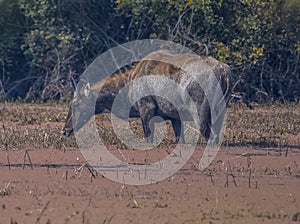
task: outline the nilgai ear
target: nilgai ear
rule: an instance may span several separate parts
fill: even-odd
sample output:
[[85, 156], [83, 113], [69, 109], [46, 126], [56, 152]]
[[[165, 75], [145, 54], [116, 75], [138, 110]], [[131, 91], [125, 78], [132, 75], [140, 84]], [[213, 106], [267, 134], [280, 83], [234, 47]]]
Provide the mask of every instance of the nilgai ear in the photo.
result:
[[74, 92], [74, 97], [78, 97], [79, 95], [76, 82], [73, 76], [72, 79], [71, 79]]
[[91, 84], [87, 83], [84, 89], [84, 93], [86, 97], [89, 97], [90, 95], [90, 85]]

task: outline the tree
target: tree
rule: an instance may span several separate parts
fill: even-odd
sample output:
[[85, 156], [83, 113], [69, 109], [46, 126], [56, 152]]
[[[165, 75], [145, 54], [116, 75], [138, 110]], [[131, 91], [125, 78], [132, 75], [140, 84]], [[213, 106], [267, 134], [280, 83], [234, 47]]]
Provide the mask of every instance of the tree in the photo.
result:
[[68, 0], [16, 0], [19, 12], [24, 17], [25, 25], [25, 31], [23, 34], [23, 42], [17, 44], [26, 59], [30, 69], [23, 79], [31, 79], [25, 99], [30, 100], [42, 99], [40, 100], [57, 99], [64, 100], [69, 98], [72, 92], [70, 79], [74, 76], [79, 76], [84, 70], [98, 54], [109, 48], [114, 40], [118, 39], [118, 34], [115, 30], [118, 19], [114, 18], [113, 2], [103, 0], [99, 1], [95, 0], [82, 0], [78, 1]]
[[268, 99], [295, 100], [300, 99], [300, 94], [298, 90], [299, 80], [299, 25], [299, 4], [294, 0], [243, 0], [239, 1], [229, 0], [225, 1], [221, 0], [212, 1], [208, 0], [191, 0], [185, 1], [165, 0], [161, 1], [151, 0], [136, 1], [130, 0], [117, 0], [117, 12], [131, 20], [126, 29], [131, 30], [132, 37], [145, 38], [154, 37], [166, 39], [184, 44], [190, 47], [198, 53], [210, 54], [222, 61], [228, 63], [232, 66], [234, 73], [235, 90], [254, 100]]
[[300, 19], [300, 7], [297, 0], [160, 0], [77, 0], [10, 0], [1, 5], [0, 24], [0, 91], [4, 97], [11, 97], [15, 98], [19, 96], [28, 100], [69, 99], [72, 92], [70, 80], [73, 76], [78, 77], [93, 60], [104, 51], [118, 44], [133, 40], [147, 38], [158, 38], [172, 41], [185, 45], [200, 54], [208, 54], [231, 65], [234, 73], [233, 77], [234, 91], [252, 100], [298, 100], [300, 96], [298, 88], [300, 81], [299, 61], [300, 41], [299, 27]]
[[23, 88], [29, 80], [24, 80], [23, 73], [27, 71], [28, 67], [26, 64], [26, 60], [23, 55], [22, 51], [20, 47], [25, 30], [23, 24], [24, 18], [18, 9], [17, 0], [12, 0], [10, 1], [6, 1], [0, 5], [0, 99], [17, 96], [18, 95], [24, 95], [26, 91], [22, 91]]

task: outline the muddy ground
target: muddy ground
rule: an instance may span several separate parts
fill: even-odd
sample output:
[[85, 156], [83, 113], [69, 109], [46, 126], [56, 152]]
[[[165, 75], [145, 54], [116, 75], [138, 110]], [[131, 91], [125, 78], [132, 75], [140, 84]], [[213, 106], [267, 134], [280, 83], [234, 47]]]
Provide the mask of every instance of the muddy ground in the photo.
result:
[[[0, 223], [83, 223], [190, 223], [300, 223], [300, 154], [299, 135], [300, 121], [298, 109], [299, 105], [293, 106], [293, 111], [284, 112], [279, 108], [269, 107], [259, 108], [254, 112], [241, 108], [229, 109], [228, 124], [229, 132], [220, 151], [209, 167], [202, 171], [197, 169], [200, 158], [204, 150], [203, 144], [198, 145], [192, 157], [183, 168], [170, 177], [160, 182], [143, 186], [132, 186], [114, 182], [93, 171], [91, 167], [85, 166], [85, 160], [73, 140], [67, 140], [59, 135], [66, 113], [66, 106], [36, 106], [5, 104], [0, 107], [1, 116], [8, 118], [2, 122], [0, 161]], [[120, 157], [120, 152], [130, 161], [143, 163], [146, 154], [114, 144], [108, 144], [111, 153]], [[160, 160], [170, 153], [170, 147], [162, 145], [150, 157], [154, 160]], [[263, 111], [267, 117], [260, 115], [253, 120], [261, 120], [257, 123], [263, 126], [263, 120], [270, 131], [262, 129], [258, 132], [253, 131], [257, 125], [250, 119]], [[232, 126], [240, 123], [247, 127], [238, 131]], [[279, 127], [270, 128], [277, 123]], [[257, 132], [259, 137], [252, 134]]]

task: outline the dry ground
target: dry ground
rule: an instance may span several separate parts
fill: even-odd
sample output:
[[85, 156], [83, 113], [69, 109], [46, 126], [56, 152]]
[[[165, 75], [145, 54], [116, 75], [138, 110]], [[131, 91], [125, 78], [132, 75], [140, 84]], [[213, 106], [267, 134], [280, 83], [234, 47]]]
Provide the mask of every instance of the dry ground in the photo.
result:
[[[131, 186], [113, 182], [103, 177], [87, 167], [80, 168], [85, 162], [73, 138], [66, 138], [60, 134], [67, 111], [67, 105], [41, 104], [1, 103], [0, 108], [1, 125], [0, 134], [0, 223], [106, 223], [276, 223], [295, 223], [300, 221], [300, 104], [257, 106], [253, 111], [238, 105], [231, 105], [228, 112], [226, 137], [221, 149], [212, 164], [202, 172], [197, 169], [198, 163], [204, 149], [204, 142], [202, 138], [191, 159], [181, 170], [164, 181], [144, 186]], [[129, 161], [142, 162], [150, 155], [141, 151], [129, 149], [120, 143], [113, 133], [107, 116], [98, 116], [97, 121], [100, 133], [112, 154], [121, 158], [120, 153]], [[170, 146], [174, 140], [172, 132], [163, 143], [151, 155], [151, 160], [161, 160], [170, 150]], [[131, 125], [137, 134], [141, 136], [141, 127], [139, 121], [133, 121]]]

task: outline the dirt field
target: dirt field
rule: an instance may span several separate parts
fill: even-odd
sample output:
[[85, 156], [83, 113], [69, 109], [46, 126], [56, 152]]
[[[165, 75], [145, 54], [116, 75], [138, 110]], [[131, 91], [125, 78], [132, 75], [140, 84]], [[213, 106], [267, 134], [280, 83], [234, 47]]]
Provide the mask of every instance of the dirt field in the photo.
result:
[[[5, 103], [0, 105], [0, 114], [2, 121], [0, 129], [0, 223], [11, 223], [15, 224], [28, 223], [135, 223], [270, 223], [300, 223], [300, 104], [285, 105], [258, 106], [253, 111], [238, 105], [231, 105], [228, 112], [226, 137], [221, 149], [211, 165], [202, 172], [197, 169], [199, 161], [204, 149], [203, 138], [192, 157], [182, 169], [162, 182], [143, 186], [131, 186], [113, 182], [85, 166], [85, 161], [73, 138], [67, 138], [60, 135], [68, 108], [64, 105], [48, 105]], [[115, 138], [105, 116], [97, 119], [100, 133], [112, 154], [117, 156], [121, 152], [128, 160], [143, 162], [146, 154], [139, 151], [126, 148]], [[153, 160], [161, 160], [170, 150], [173, 134], [171, 133], [167, 140], [151, 154]], [[137, 133], [141, 133], [140, 123], [132, 123]]]

